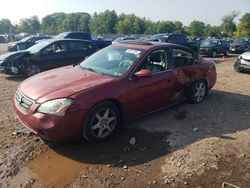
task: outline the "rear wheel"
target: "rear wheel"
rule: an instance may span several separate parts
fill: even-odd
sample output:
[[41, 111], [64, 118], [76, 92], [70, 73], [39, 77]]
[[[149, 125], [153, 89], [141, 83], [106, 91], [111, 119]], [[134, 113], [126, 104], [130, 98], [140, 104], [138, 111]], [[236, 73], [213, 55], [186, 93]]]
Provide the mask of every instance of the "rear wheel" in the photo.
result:
[[26, 76], [30, 77], [36, 74], [40, 73], [40, 69], [37, 65], [31, 64], [32, 65], [28, 65], [26, 68], [26, 72], [25, 70]]
[[229, 55], [229, 51], [227, 49], [224, 53], [224, 56], [228, 57], [227, 56]]
[[205, 82], [201, 80], [195, 82], [188, 88], [187, 93], [187, 98], [189, 102], [193, 104], [202, 102], [204, 99], [206, 95], [207, 91], [207, 86]]
[[212, 52], [212, 56], [214, 59], [217, 55], [217, 52], [215, 51]]
[[87, 115], [82, 128], [82, 134], [85, 139], [90, 142], [98, 142], [106, 139], [113, 135], [120, 123], [120, 115], [119, 110], [115, 104], [107, 101], [108, 102], [103, 102], [99, 104], [98, 104], [91, 109]]

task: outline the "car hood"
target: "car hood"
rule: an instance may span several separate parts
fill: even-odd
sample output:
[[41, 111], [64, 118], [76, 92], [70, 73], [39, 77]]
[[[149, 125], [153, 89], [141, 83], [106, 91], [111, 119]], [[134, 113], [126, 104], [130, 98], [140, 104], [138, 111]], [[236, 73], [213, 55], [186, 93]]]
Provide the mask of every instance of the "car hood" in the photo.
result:
[[27, 51], [18, 51], [9, 53], [6, 54], [0, 55], [0, 61], [13, 61], [19, 58], [25, 54], [30, 53]]
[[246, 52], [240, 55], [243, 59], [248, 60], [250, 60], [250, 52]]
[[69, 66], [55, 69], [38, 74], [29, 78], [22, 82], [20, 86], [19, 85], [19, 90], [25, 95], [33, 100], [38, 101], [36, 102], [41, 103], [51, 99], [69, 97], [74, 94], [78, 92], [90, 89], [111, 81], [115, 79], [114, 77], [105, 76], [79, 68], [78, 66]]

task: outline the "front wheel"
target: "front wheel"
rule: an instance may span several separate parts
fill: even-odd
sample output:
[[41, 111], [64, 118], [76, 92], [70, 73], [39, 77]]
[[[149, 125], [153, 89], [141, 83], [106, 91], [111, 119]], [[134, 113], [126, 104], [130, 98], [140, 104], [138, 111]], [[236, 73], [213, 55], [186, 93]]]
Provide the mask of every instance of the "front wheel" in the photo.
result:
[[242, 70], [240, 66], [240, 64], [239, 60], [237, 60], [234, 65], [234, 70], [237, 72], [241, 72]]
[[205, 82], [203, 81], [197, 81], [193, 83], [188, 89], [186, 95], [189, 102], [193, 104], [202, 102], [204, 99], [206, 95], [207, 91], [207, 86]]
[[217, 55], [217, 52], [215, 51], [212, 52], [212, 56], [214, 59]]
[[120, 115], [119, 110], [115, 104], [111, 102], [107, 101], [108, 102], [103, 102], [99, 104], [98, 104], [91, 109], [87, 115], [82, 128], [82, 134], [85, 139], [90, 142], [98, 142], [106, 139], [113, 135], [120, 123]]
[[40, 69], [37, 65], [31, 64], [32, 65], [28, 65], [26, 68], [26, 71], [25, 72], [26, 76], [30, 77], [36, 74], [40, 73]]
[[226, 58], [229, 54], [229, 51], [227, 49], [224, 53], [224, 55]]

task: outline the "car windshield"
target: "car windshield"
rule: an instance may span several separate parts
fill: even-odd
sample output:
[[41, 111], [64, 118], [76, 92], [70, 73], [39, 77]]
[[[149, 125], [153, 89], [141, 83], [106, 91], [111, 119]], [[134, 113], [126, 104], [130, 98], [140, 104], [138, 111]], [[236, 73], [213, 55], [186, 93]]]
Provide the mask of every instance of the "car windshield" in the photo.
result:
[[115, 77], [119, 77], [124, 75], [124, 74], [128, 72], [133, 65], [140, 56], [143, 50], [141, 49], [135, 49], [118, 46], [110, 46], [108, 47], [103, 49], [97, 52], [82, 62], [79, 66], [84, 69], [87, 69], [94, 72], [101, 74]]
[[208, 40], [203, 42], [202, 42], [201, 46], [215, 46], [217, 43], [217, 41], [213, 40]]
[[20, 42], [24, 42], [28, 41], [31, 37], [29, 36], [27, 37], [26, 37], [20, 40]]
[[157, 34], [152, 36], [147, 40], [150, 41], [163, 41], [164, 38], [168, 38], [168, 35]]
[[62, 33], [54, 37], [56, 39], [64, 39], [66, 37], [67, 33]]
[[51, 43], [51, 41], [49, 40], [46, 40], [42, 41], [34, 45], [27, 49], [27, 51], [28, 51], [33, 54], [38, 52], [45, 47]]

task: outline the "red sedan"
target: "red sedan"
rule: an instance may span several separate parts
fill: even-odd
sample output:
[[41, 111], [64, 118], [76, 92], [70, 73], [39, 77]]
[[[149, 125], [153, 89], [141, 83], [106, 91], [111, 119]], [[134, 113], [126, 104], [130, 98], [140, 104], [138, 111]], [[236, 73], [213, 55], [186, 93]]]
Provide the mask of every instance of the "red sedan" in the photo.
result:
[[116, 43], [94, 54], [79, 64], [74, 66], [69, 66], [44, 72], [29, 78], [20, 84], [14, 98], [14, 109], [19, 119], [26, 128], [48, 140], [57, 140], [70, 138], [78, 136], [82, 136], [87, 140], [91, 142], [101, 141], [111, 136], [123, 121], [128, 121], [173, 105], [181, 102], [186, 99], [192, 103], [199, 103], [203, 101], [209, 89], [213, 87], [216, 81], [216, 71], [214, 63], [205, 60], [195, 52], [185, 47], [172, 44], [154, 43], [134, 41], [126, 41], [124, 42]]

